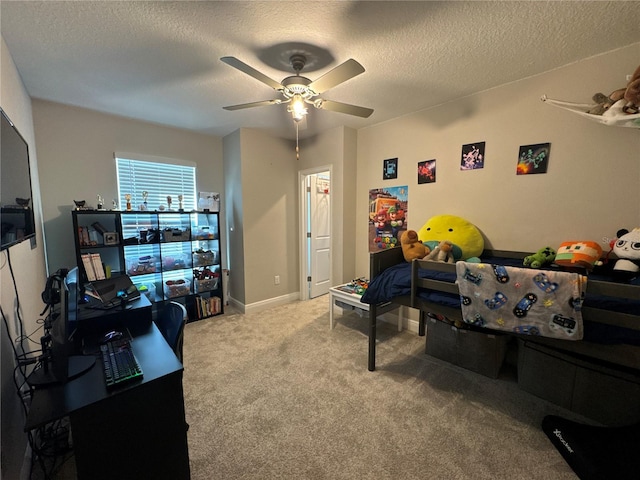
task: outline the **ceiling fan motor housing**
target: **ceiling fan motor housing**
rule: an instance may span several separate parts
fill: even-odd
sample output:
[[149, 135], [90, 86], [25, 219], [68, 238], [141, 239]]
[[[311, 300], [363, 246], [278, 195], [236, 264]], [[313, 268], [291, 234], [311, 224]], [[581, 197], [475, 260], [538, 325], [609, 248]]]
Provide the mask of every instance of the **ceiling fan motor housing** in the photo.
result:
[[283, 92], [286, 97], [289, 98], [296, 94], [300, 95], [304, 98], [311, 98], [317, 94], [307, 87], [312, 81], [308, 78], [297, 75], [285, 78], [281, 83], [284, 88]]
[[290, 62], [294, 70], [298, 73], [303, 69], [306, 63], [306, 58], [304, 55], [300, 54], [293, 54], [290, 58]]

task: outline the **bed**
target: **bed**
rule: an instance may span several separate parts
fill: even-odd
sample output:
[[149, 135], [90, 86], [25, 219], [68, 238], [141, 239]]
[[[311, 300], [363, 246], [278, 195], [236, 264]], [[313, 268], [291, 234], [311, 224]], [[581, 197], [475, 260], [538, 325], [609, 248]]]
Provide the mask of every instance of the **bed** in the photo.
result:
[[[362, 297], [362, 301], [369, 304], [369, 345], [368, 368], [372, 372], [376, 367], [376, 329], [378, 316], [400, 306], [406, 306], [418, 309], [420, 313], [419, 334], [425, 335], [425, 313], [439, 314], [453, 321], [463, 322], [459, 285], [455, 283], [457, 277], [455, 264], [418, 260], [409, 263], [405, 261], [400, 248], [393, 248], [370, 254], [370, 281], [369, 288]], [[640, 373], [640, 277], [625, 283], [616, 280], [603, 268], [599, 274], [589, 274], [581, 310], [585, 335], [578, 341], [573, 341], [514, 333], [512, 335], [588, 358], [592, 358]], [[522, 259], [530, 253], [506, 251], [485, 250], [480, 257], [483, 263], [518, 267], [522, 265]]]

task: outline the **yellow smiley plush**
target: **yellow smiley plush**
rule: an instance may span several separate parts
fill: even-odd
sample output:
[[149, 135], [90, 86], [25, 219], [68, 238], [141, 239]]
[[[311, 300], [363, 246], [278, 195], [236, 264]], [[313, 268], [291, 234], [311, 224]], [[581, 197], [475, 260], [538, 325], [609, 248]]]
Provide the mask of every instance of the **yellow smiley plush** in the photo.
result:
[[444, 240], [450, 240], [454, 245], [454, 256], [456, 260], [465, 260], [475, 257], [479, 257], [484, 249], [484, 240], [479, 230], [470, 222], [460, 217], [452, 215], [438, 215], [429, 219], [421, 228], [418, 232], [418, 236], [421, 241], [428, 245], [432, 242], [438, 243]]

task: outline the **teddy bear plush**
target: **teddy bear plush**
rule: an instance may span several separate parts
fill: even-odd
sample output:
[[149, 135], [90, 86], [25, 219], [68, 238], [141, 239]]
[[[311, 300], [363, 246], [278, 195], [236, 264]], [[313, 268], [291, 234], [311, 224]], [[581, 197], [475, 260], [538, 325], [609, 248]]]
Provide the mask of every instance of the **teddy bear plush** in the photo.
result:
[[622, 109], [626, 114], [635, 114], [640, 113], [640, 66], [638, 66], [627, 85], [624, 95], [625, 104]]
[[424, 257], [424, 260], [429, 260], [448, 263], [455, 263], [453, 252], [453, 248], [454, 246], [452, 242], [448, 240], [443, 240], [430, 252]]
[[626, 87], [615, 90], [608, 96], [602, 93], [596, 93], [592, 98], [596, 105], [586, 111], [594, 115], [603, 115], [615, 104], [620, 102], [618, 109], [627, 114], [638, 114], [640, 111], [640, 66], [637, 67]]
[[410, 262], [414, 259], [422, 259], [430, 252], [429, 248], [426, 246], [419, 240], [417, 232], [414, 230], [406, 230], [401, 234], [400, 242], [404, 257], [407, 262]]
[[557, 252], [552, 248], [547, 246], [539, 250], [535, 253], [524, 258], [523, 263], [524, 267], [536, 268], [536, 269], [552, 263], [555, 259]]

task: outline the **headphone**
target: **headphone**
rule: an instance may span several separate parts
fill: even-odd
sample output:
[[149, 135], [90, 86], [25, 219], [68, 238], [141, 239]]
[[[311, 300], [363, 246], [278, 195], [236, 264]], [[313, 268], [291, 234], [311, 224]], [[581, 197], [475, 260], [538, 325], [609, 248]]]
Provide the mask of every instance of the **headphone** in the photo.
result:
[[60, 291], [62, 287], [62, 283], [68, 272], [68, 269], [60, 268], [55, 274], [50, 276], [47, 280], [44, 290], [41, 295], [43, 302], [49, 306], [52, 306], [60, 302]]

